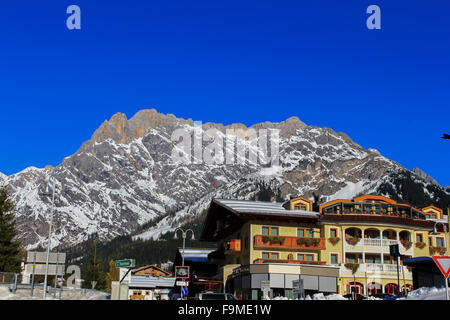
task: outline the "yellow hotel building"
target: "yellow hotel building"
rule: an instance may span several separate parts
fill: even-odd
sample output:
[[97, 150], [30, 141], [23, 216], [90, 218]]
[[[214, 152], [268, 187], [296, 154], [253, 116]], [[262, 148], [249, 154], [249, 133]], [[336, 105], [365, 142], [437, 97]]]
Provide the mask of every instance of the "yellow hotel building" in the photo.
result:
[[[442, 230], [449, 222], [441, 209], [431, 206], [420, 209], [377, 195], [366, 195], [351, 199], [337, 200], [322, 204], [315, 212], [311, 201], [302, 197], [296, 197], [284, 203], [215, 199], [211, 202], [200, 240], [218, 242], [218, 249], [210, 254], [209, 259], [218, 264], [227, 291], [247, 299], [262, 299], [261, 287], [270, 284], [270, 296], [285, 296], [293, 298], [293, 281], [302, 279], [306, 294], [321, 292], [345, 294], [356, 293], [367, 296], [395, 295], [399, 290], [412, 290], [412, 271], [402, 264], [403, 260], [410, 257], [441, 255], [446, 253], [448, 237]], [[401, 257], [398, 271], [395, 259], [389, 255], [391, 244], [398, 244]]]

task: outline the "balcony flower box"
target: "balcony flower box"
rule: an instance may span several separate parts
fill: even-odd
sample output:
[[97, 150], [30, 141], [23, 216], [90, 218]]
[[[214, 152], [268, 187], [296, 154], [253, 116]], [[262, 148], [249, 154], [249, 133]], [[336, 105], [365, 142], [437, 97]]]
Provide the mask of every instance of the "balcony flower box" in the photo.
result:
[[424, 242], [416, 242], [415, 244], [417, 248], [422, 249], [426, 246], [426, 243]]
[[325, 249], [326, 241], [324, 238], [302, 238], [290, 236], [282, 236], [274, 237], [259, 235], [254, 235], [254, 248], [276, 248], [294, 250], [306, 249], [311, 250], [321, 250]]
[[361, 238], [359, 238], [347, 237], [346, 240], [347, 243], [351, 245], [355, 245], [359, 242]]
[[412, 242], [408, 240], [400, 240], [401, 243], [406, 250], [409, 250], [407, 249], [411, 248], [412, 244]]
[[284, 243], [285, 239], [284, 237], [276, 236], [263, 236], [262, 239], [263, 243], [270, 243], [270, 245], [277, 244], [282, 245]]
[[338, 237], [331, 237], [327, 240], [333, 245], [336, 245], [340, 240], [340, 238]]
[[343, 265], [345, 266], [345, 267], [351, 270], [352, 270], [352, 274], [355, 274], [357, 271], [359, 267], [359, 264], [357, 263], [347, 263]]
[[446, 250], [446, 248], [444, 247], [430, 247], [430, 254], [432, 255], [437, 254], [441, 255], [445, 254]]
[[303, 245], [307, 247], [315, 246], [316, 247], [320, 245], [321, 239], [319, 238], [298, 238], [297, 240], [297, 244], [301, 246]]

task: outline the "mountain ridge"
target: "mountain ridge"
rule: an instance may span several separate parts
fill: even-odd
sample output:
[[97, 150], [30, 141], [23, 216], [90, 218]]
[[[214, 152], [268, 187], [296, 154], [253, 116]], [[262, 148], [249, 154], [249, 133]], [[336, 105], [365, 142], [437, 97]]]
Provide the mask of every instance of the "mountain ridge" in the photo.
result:
[[[22, 241], [32, 248], [46, 245], [48, 233], [47, 216], [51, 209], [51, 199], [41, 194], [52, 189], [50, 179], [56, 183], [55, 210], [55, 231], [51, 247], [65, 247], [83, 242], [93, 234], [97, 234], [101, 240], [108, 240], [120, 235], [129, 234], [149, 221], [159, 221], [147, 231], [158, 236], [189, 220], [195, 219], [207, 206], [212, 198], [217, 196], [248, 199], [255, 195], [263, 183], [280, 190], [281, 196], [298, 195], [313, 197], [313, 193], [320, 194], [323, 201], [339, 197], [350, 197], [362, 192], [378, 192], [381, 187], [390, 192], [394, 174], [406, 181], [400, 174], [413, 175], [425, 194], [429, 182], [373, 149], [366, 150], [356, 143], [347, 135], [325, 127], [308, 126], [295, 116], [278, 123], [264, 122], [247, 127], [242, 124], [226, 125], [208, 122], [199, 127], [190, 119], [178, 118], [171, 114], [165, 115], [149, 109], [139, 111], [129, 120], [124, 113], [116, 113], [108, 121], [104, 121], [92, 135], [74, 154], [67, 157], [57, 166], [42, 169], [31, 167], [13, 175], [0, 177], [0, 182], [7, 184], [16, 205], [16, 215]], [[225, 134], [228, 129], [263, 129], [280, 129], [279, 162], [277, 166], [246, 164], [174, 164], [171, 154], [176, 144], [171, 138], [172, 131], [182, 128], [191, 134], [200, 127], [204, 136], [209, 128], [214, 128]], [[236, 132], [236, 139], [245, 143], [246, 136]], [[434, 194], [445, 194], [445, 190], [437, 185]], [[204, 148], [209, 143], [203, 142]]]

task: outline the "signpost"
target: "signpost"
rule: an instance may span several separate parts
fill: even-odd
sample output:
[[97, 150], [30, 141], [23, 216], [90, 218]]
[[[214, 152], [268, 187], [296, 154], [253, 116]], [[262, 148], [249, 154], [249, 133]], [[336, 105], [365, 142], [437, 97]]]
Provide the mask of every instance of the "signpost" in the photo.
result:
[[396, 259], [397, 269], [397, 275], [398, 281], [397, 294], [401, 293], [400, 292], [400, 285], [399, 266], [399, 258], [401, 255], [399, 249], [399, 245], [397, 244], [392, 244], [394, 245], [390, 245], [390, 256], [392, 256]]
[[[130, 269], [135, 267], [135, 259], [124, 259], [122, 260], [116, 260], [115, 263], [116, 268], [128, 268], [128, 270], [124, 276], [119, 280], [119, 298], [120, 300], [120, 295], [121, 283], [132, 269]], [[93, 286], [95, 286], [94, 283]]]
[[294, 280], [293, 283], [293, 294], [297, 294], [301, 297], [299, 298], [304, 298], [304, 288], [303, 279], [299, 279], [301, 280]]
[[55, 275], [55, 294], [56, 292], [56, 280], [59, 275], [63, 276], [65, 267], [66, 253], [49, 252], [48, 254], [45, 252], [41, 252], [27, 251], [27, 255], [25, 267], [25, 274], [31, 274], [31, 288], [30, 295], [33, 296], [35, 275]]
[[119, 260], [115, 261], [115, 264], [116, 268], [131, 268], [135, 267], [135, 259], [126, 259], [122, 260]]
[[188, 281], [176, 281], [176, 286], [186, 287], [190, 284], [189, 283]]
[[450, 274], [450, 256], [433, 256], [432, 258], [440, 270], [443, 275], [445, 279], [446, 293], [446, 299], [449, 300], [448, 285], [448, 278]]
[[263, 293], [263, 298], [264, 300], [268, 300], [269, 299], [270, 287], [270, 281], [261, 281], [261, 290]]
[[175, 269], [175, 276], [176, 278], [185, 279], [189, 278], [189, 266], [176, 266]]

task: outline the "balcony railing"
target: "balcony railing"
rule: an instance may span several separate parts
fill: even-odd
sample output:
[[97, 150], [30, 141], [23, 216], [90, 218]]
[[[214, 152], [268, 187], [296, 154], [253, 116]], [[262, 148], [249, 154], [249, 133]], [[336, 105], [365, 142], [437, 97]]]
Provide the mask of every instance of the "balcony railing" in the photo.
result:
[[[359, 272], [371, 272], [390, 273], [397, 273], [397, 266], [396, 264], [392, 264], [370, 263], [366, 263], [364, 264], [360, 264], [356, 270], [357, 274]], [[410, 272], [405, 266], [399, 265], [399, 272], [402, 273], [402, 268], [404, 268], [403, 271], [406, 274], [410, 274]], [[351, 273], [351, 268], [344, 266], [343, 270], [346, 272]]]
[[398, 244], [398, 242], [397, 240], [385, 239], [377, 239], [365, 238], [364, 241], [364, 245], [367, 246], [372, 246], [376, 247], [381, 246], [385, 246], [389, 247], [391, 245]]
[[[366, 264], [365, 264], [367, 273], [368, 272], [378, 272], [393, 273], [397, 273], [397, 265], [395, 264], [382, 264], [372, 263], [368, 263]], [[399, 272], [402, 272], [402, 265], [399, 265]], [[406, 267], [405, 270], [407, 270]]]
[[273, 259], [260, 259], [262, 258], [254, 260], [255, 265], [256, 264], [267, 263], [275, 263], [294, 264], [299, 264], [318, 265], [326, 265], [326, 262], [324, 261], [313, 261], [293, 260]]
[[275, 236], [275, 237], [259, 235], [255, 235], [254, 240], [254, 246], [256, 249], [260, 248], [275, 249], [273, 248], [282, 249], [287, 249], [291, 250], [302, 249], [321, 250], [325, 249], [325, 245], [326, 243], [325, 238], [308, 238], [285, 236]]

